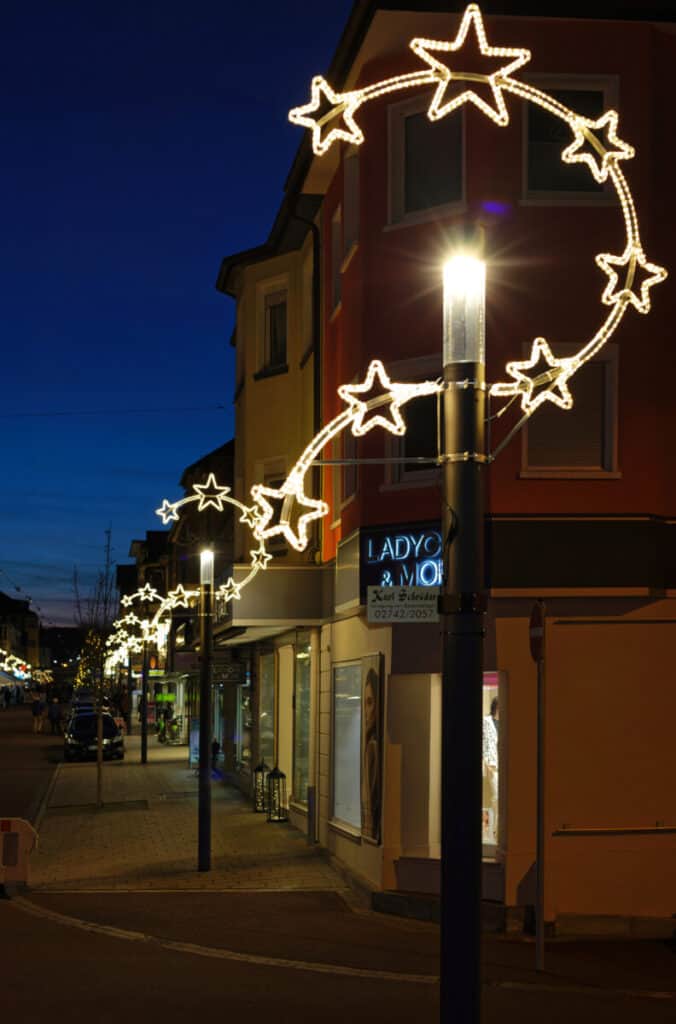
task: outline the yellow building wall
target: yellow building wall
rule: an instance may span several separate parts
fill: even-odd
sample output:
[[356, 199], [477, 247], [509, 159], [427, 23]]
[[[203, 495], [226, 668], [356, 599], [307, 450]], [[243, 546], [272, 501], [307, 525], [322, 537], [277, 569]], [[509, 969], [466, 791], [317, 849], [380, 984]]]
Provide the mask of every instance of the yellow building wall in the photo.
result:
[[[676, 759], [672, 756], [676, 701], [673, 667], [674, 628], [673, 601], [626, 604], [624, 613], [603, 616], [601, 601], [597, 617], [547, 616], [546, 661], [546, 920], [569, 914], [669, 918], [676, 910], [676, 834], [656, 829], [656, 824], [676, 827]], [[528, 648], [528, 618], [497, 621], [498, 664], [508, 672], [507, 710], [506, 849], [506, 902], [512, 906], [533, 901], [529, 873], [535, 857], [535, 784], [536, 672]], [[556, 834], [572, 828], [590, 830], [579, 836]]]

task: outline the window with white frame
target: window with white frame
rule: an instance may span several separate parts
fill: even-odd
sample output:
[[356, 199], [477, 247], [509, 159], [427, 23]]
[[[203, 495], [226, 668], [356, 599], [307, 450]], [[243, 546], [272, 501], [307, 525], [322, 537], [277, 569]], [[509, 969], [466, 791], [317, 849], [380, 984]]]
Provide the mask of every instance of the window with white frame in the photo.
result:
[[[568, 124], [536, 104], [524, 103], [524, 159], [523, 163], [524, 197], [528, 199], [571, 200], [610, 199], [612, 192], [609, 185], [596, 182], [586, 163], [565, 164], [561, 158], [563, 152], [573, 141], [573, 134]], [[550, 76], [533, 76], [530, 82], [579, 115], [596, 121], [606, 110], [615, 106], [617, 99], [617, 81], [613, 78], [567, 76], [554, 78]]]
[[359, 241], [360, 200], [359, 163], [359, 155], [357, 147], [353, 147], [346, 153], [343, 163], [343, 255], [345, 260]]
[[268, 293], [264, 297], [264, 368], [271, 370], [285, 368], [287, 361], [287, 293], [285, 289]]
[[[400, 437], [388, 434], [386, 455], [399, 459], [435, 458], [439, 449], [439, 421], [438, 396], [434, 394], [412, 399], [401, 408], [406, 427], [406, 433]], [[437, 479], [438, 467], [432, 462], [392, 462], [386, 477], [387, 484], [425, 486]], [[391, 373], [396, 379], [417, 382], [436, 379], [441, 372], [440, 359], [436, 357], [426, 356], [400, 362], [392, 367]]]
[[427, 115], [429, 97], [417, 97], [391, 106], [388, 111], [389, 151], [390, 223], [423, 220], [433, 211], [436, 216], [443, 208], [454, 207], [464, 202], [464, 113], [460, 110], [436, 122], [430, 121]]
[[[527, 422], [522, 438], [522, 477], [598, 477], [618, 476], [617, 435], [617, 399], [618, 351], [616, 345], [608, 344], [594, 357], [582, 366], [568, 382], [574, 403], [571, 410], [563, 410], [549, 402], [543, 403]], [[563, 357], [573, 353], [575, 346], [557, 346], [557, 355]]]
[[343, 237], [342, 232], [342, 211], [339, 205], [334, 212], [331, 221], [331, 233], [330, 237], [331, 249], [331, 309], [335, 310], [341, 302], [342, 288]]

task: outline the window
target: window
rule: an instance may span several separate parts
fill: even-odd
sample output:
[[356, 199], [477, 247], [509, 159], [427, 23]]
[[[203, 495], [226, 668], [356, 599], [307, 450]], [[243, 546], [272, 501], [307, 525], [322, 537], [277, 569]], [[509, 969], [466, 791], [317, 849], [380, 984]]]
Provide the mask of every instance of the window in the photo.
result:
[[294, 799], [304, 805], [307, 801], [307, 790], [309, 782], [310, 714], [311, 688], [311, 648], [307, 637], [301, 637], [301, 642], [296, 646], [295, 661], [294, 702], [293, 711], [294, 719], [293, 786], [292, 790]]
[[347, 258], [358, 241], [359, 235], [360, 202], [359, 173], [359, 157], [357, 149], [353, 149], [346, 154], [343, 165], [343, 197], [344, 221], [343, 258]]
[[334, 213], [331, 222], [331, 309], [335, 310], [340, 303], [341, 299], [343, 245], [342, 232], [342, 213], [340, 205]]
[[[406, 434], [399, 438], [391, 437], [390, 450], [393, 457], [403, 458], [434, 457], [438, 452], [437, 395], [421, 396], [409, 402], [404, 407], [403, 413], [406, 424]], [[392, 463], [388, 482], [395, 484], [428, 484], [436, 477], [437, 467], [432, 463]]]
[[390, 223], [425, 219], [429, 210], [438, 215], [439, 209], [464, 202], [463, 113], [458, 111], [436, 122], [431, 122], [427, 116], [428, 98], [421, 97], [389, 107], [390, 183]]
[[360, 662], [334, 666], [333, 677], [333, 817], [357, 830], [361, 829], [361, 710], [362, 670]]
[[[561, 158], [563, 152], [573, 140], [573, 134], [567, 123], [535, 104], [524, 104], [525, 129], [524, 192], [526, 197], [540, 199], [603, 199], [608, 193], [608, 185], [597, 183], [586, 164], [565, 164]], [[548, 78], [532, 82], [570, 109], [587, 118], [596, 120], [608, 108], [615, 105], [617, 91], [612, 80], [595, 78], [586, 80], [566, 78], [553, 81]]]
[[286, 366], [287, 358], [287, 294], [285, 290], [266, 294], [264, 301], [265, 319], [264, 366], [268, 369], [279, 369]]
[[259, 757], [261, 762], [265, 761], [269, 768], [273, 767], [275, 762], [274, 755], [275, 746], [274, 727], [275, 681], [275, 656], [274, 652], [261, 655], [259, 662], [260, 677], [258, 718], [259, 722]]
[[[568, 382], [574, 402], [572, 410], [563, 410], [547, 402], [536, 410], [523, 432], [522, 451], [522, 476], [599, 477], [617, 474], [617, 347], [608, 344], [597, 356], [581, 367]], [[566, 355], [574, 349], [570, 346], [558, 346], [557, 354]]]

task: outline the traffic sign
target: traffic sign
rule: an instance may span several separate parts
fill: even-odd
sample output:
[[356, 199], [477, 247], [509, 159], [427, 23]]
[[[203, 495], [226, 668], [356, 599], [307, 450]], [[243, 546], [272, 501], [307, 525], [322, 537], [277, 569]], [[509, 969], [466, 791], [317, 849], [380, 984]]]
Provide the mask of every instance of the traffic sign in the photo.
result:
[[544, 657], [545, 610], [544, 602], [538, 600], [533, 606], [531, 613], [529, 625], [529, 636], [531, 656], [535, 662], [541, 662]]

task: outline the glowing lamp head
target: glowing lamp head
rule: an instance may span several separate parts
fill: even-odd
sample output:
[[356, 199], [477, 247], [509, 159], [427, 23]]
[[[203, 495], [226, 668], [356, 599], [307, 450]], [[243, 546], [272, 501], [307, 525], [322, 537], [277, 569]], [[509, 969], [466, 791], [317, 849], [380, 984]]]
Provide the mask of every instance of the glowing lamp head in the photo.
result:
[[468, 362], [485, 364], [485, 263], [474, 256], [459, 254], [446, 261], [443, 268], [443, 364], [448, 365], [453, 363]]
[[200, 581], [202, 585], [213, 585], [214, 573], [214, 552], [210, 549], [203, 549], [200, 553]]

